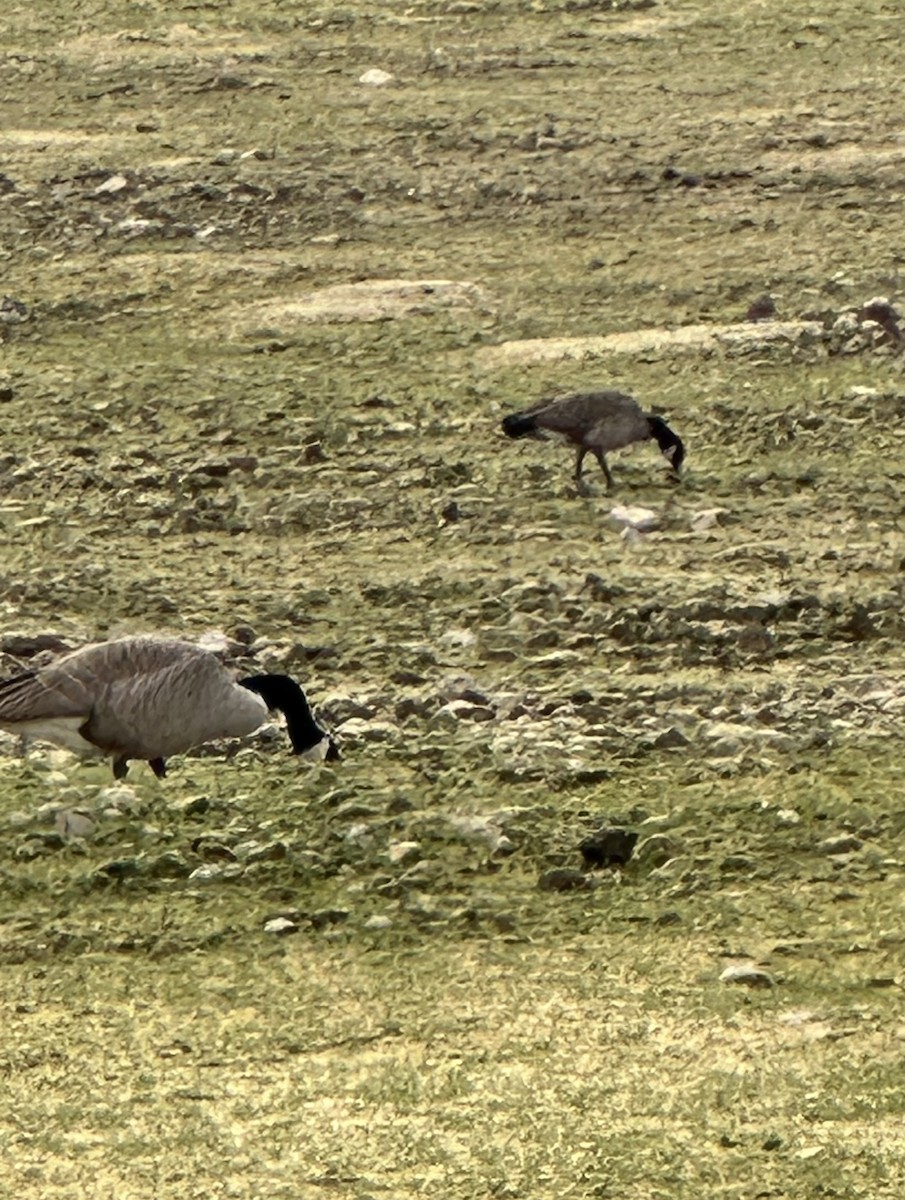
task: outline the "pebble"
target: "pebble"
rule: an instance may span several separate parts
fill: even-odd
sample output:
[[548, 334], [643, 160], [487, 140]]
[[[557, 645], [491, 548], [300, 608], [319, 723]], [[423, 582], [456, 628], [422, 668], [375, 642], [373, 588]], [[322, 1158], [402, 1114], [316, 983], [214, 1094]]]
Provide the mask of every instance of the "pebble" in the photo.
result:
[[296, 922], [286, 917], [279, 916], [270, 919], [264, 923], [264, 932], [277, 935], [284, 936], [298, 931], [299, 927]]
[[367, 70], [359, 77], [358, 82], [366, 86], [378, 87], [385, 86], [394, 80], [394, 76], [390, 73], [380, 68], [372, 68]]
[[415, 841], [399, 841], [390, 843], [387, 850], [387, 858], [392, 865], [399, 865], [421, 858], [421, 845]]
[[610, 520], [620, 529], [633, 529], [641, 533], [652, 531], [660, 527], [660, 517], [654, 510], [638, 506], [629, 506], [617, 505], [612, 508], [609, 513]]
[[85, 809], [62, 809], [57, 812], [55, 820], [56, 831], [66, 840], [91, 838], [98, 824], [93, 816]]
[[577, 890], [587, 890], [596, 886], [596, 881], [581, 871], [573, 868], [560, 867], [551, 869], [541, 874], [538, 880], [538, 886], [541, 891], [562, 892]]
[[364, 921], [363, 926], [365, 929], [376, 930], [384, 930], [393, 927], [393, 920], [388, 916], [378, 914], [374, 914]]
[[625, 864], [631, 857], [639, 835], [635, 832], [615, 827], [605, 827], [580, 842], [579, 848], [587, 868], [604, 868]]
[[94, 189], [94, 195], [106, 195], [115, 194], [129, 188], [129, 181], [125, 175], [120, 174], [116, 174], [109, 177]]
[[828, 855], [842, 855], [852, 853], [861, 849], [864, 843], [860, 838], [854, 835], [845, 834], [826, 838], [819, 843], [817, 847], [818, 852]]
[[749, 987], [768, 988], [775, 986], [775, 980], [768, 972], [751, 964], [737, 964], [724, 968], [719, 977], [719, 981], [723, 983], [744, 985]]

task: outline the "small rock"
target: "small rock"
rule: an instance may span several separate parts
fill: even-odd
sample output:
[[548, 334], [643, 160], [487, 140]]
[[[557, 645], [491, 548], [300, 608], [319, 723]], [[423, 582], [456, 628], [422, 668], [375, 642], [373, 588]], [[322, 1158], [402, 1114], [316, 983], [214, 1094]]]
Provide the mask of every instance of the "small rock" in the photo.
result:
[[678, 848], [674, 840], [663, 833], [655, 833], [645, 838], [637, 847], [635, 855], [638, 860], [647, 864], [654, 868], [661, 867], [677, 855]]
[[690, 517], [690, 528], [696, 532], [702, 532], [717, 526], [722, 526], [728, 523], [729, 509], [718, 507], [698, 511]]
[[448, 818], [448, 822], [458, 834], [466, 840], [484, 842], [492, 854], [496, 851], [504, 835], [498, 820], [495, 816], [463, 816], [453, 815]]
[[654, 919], [654, 925], [661, 927], [666, 927], [681, 924], [682, 920], [681, 914], [674, 910], [667, 910]]
[[480, 722], [492, 720], [496, 714], [492, 708], [462, 700], [454, 700], [444, 705], [433, 714], [430, 721], [431, 726], [441, 728], [454, 729], [461, 721]]
[[96, 828], [96, 821], [86, 809], [62, 809], [57, 812], [55, 822], [57, 832], [67, 841], [75, 839], [86, 839], [92, 836]]
[[663, 749], [684, 748], [691, 744], [689, 738], [676, 727], [672, 726], [657, 735], [653, 742], [654, 749]]
[[775, 980], [769, 973], [751, 964], [736, 964], [725, 968], [719, 976], [719, 981], [723, 983], [744, 985], [749, 987], [768, 988], [775, 986]]
[[355, 823], [348, 828], [344, 835], [344, 841], [352, 843], [361, 843], [366, 841], [372, 834], [372, 829], [370, 825], [365, 823]]
[[313, 929], [320, 930], [344, 923], [349, 919], [350, 913], [348, 909], [323, 909], [310, 914], [310, 922]]
[[765, 294], [752, 302], [749, 306], [745, 314], [745, 320], [755, 322], [771, 319], [776, 315], [777, 310], [774, 298], [770, 294]]
[[617, 505], [610, 510], [609, 515], [612, 522], [620, 529], [632, 529], [642, 533], [649, 532], [658, 528], [660, 523], [660, 519], [657, 513], [653, 510], [639, 506], [627, 506]]
[[362, 926], [366, 929], [377, 930], [383, 930], [391, 928], [393, 924], [392, 918], [388, 916], [375, 914], [366, 919]]
[[286, 917], [279, 916], [267, 920], [264, 925], [264, 932], [277, 935], [284, 936], [298, 931], [299, 927], [296, 922]]
[[30, 314], [26, 305], [21, 301], [9, 295], [4, 295], [0, 301], [0, 322], [10, 325], [22, 323], [28, 321]]
[[541, 874], [538, 880], [538, 887], [544, 891], [564, 892], [574, 890], [587, 890], [596, 886], [595, 881], [581, 871], [573, 868], [554, 868]]
[[387, 851], [387, 858], [392, 865], [399, 865], [421, 857], [421, 845], [415, 841], [390, 842]]
[[638, 833], [615, 827], [605, 827], [580, 842], [579, 848], [587, 868], [604, 868], [625, 864], [631, 857], [638, 838]]
[[828, 837], [819, 843], [817, 848], [818, 852], [829, 855], [841, 855], [856, 852], [863, 846], [863, 841], [855, 835], [847, 834]]
[[438, 694], [445, 702], [460, 701], [465, 701], [474, 705], [488, 706], [491, 702], [489, 697], [471, 676], [459, 674], [450, 676], [444, 679], [438, 689]]
[[900, 316], [887, 298], [879, 296], [866, 301], [859, 314], [860, 319], [874, 322], [881, 327], [892, 342], [898, 344], [904, 339], [899, 324]]
[[369, 721], [359, 718], [351, 718], [342, 723], [341, 727], [343, 738], [355, 742], [387, 742], [396, 740], [400, 734], [398, 726], [388, 721]]
[[191, 867], [180, 854], [174, 851], [167, 851], [147, 860], [144, 864], [144, 872], [154, 878], [184, 878], [190, 875]]
[[394, 80], [394, 76], [390, 73], [384, 70], [377, 68], [371, 68], [366, 71], [359, 77], [358, 82], [364, 85], [369, 86], [378, 87], [385, 86]]
[[799, 813], [793, 809], [778, 809], [775, 815], [776, 824], [781, 828], [792, 827], [800, 823], [801, 817]]
[[127, 177], [121, 174], [114, 174], [93, 190], [95, 195], [112, 195], [121, 192], [129, 187], [129, 181]]
[[137, 794], [133, 788], [125, 784], [114, 784], [98, 790], [96, 800], [99, 808], [105, 811], [112, 811], [118, 813], [133, 813], [141, 806]]
[[140, 866], [136, 859], [122, 859], [112, 861], [102, 865], [97, 870], [97, 874], [101, 874], [121, 882], [126, 879], [138, 875], [140, 871]]

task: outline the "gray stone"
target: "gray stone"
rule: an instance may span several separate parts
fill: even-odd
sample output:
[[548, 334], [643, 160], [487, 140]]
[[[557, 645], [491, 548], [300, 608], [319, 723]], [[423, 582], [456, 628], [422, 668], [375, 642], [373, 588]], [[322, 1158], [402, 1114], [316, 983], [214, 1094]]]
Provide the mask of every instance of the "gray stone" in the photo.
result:
[[817, 845], [818, 852], [829, 855], [842, 855], [852, 853], [861, 849], [864, 843], [860, 838], [852, 834], [845, 834], [825, 838]]

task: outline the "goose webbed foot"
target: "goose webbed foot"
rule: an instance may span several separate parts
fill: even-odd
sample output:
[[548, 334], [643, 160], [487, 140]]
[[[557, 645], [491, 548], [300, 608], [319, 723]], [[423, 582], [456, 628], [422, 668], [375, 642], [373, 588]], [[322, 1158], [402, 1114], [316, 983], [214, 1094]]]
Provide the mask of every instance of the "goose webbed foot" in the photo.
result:
[[157, 779], [165, 779], [167, 771], [165, 758], [159, 757], [148, 761], [148, 764], [152, 770]]

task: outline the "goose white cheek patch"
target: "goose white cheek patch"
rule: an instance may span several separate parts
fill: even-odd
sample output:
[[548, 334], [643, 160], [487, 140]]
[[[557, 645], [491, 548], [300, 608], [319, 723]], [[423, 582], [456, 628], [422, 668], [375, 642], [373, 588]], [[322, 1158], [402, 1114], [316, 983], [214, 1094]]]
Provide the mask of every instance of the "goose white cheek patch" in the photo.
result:
[[326, 736], [308, 750], [302, 752], [299, 757], [311, 762], [317, 762], [325, 760], [330, 744], [330, 738]]

